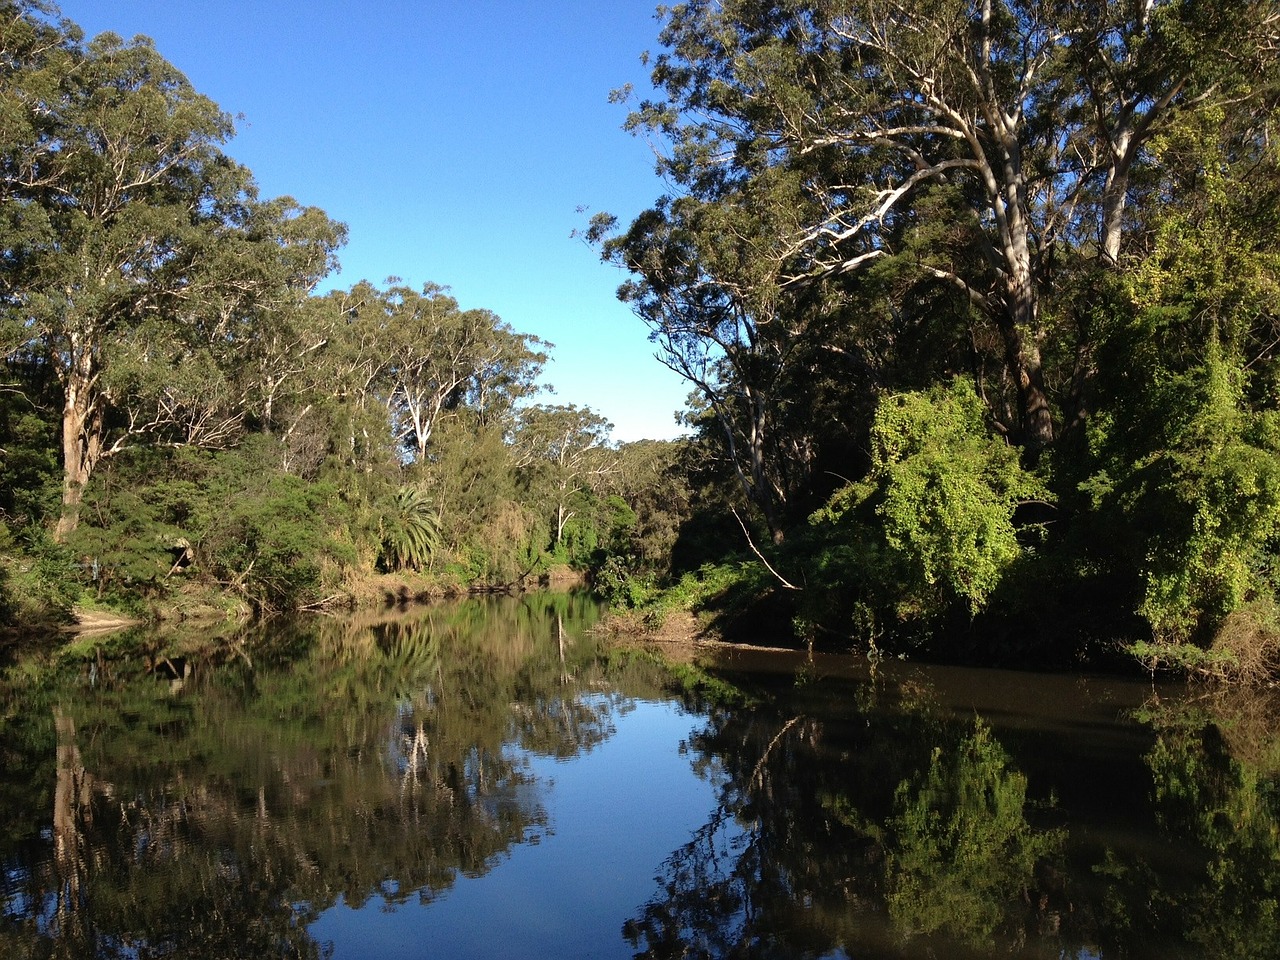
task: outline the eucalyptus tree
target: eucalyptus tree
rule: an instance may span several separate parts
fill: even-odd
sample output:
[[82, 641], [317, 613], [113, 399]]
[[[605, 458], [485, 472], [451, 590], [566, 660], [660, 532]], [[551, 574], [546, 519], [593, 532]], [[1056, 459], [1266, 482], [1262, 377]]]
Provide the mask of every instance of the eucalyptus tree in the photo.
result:
[[[785, 257], [777, 241], [800, 227], [805, 204], [796, 181], [783, 175], [762, 177], [762, 183], [744, 185], [733, 195], [710, 199], [696, 195], [664, 199], [637, 219], [625, 235], [605, 240], [604, 254], [637, 274], [618, 292], [649, 325], [659, 360], [692, 384], [716, 420], [730, 461], [745, 495], [757, 506], [774, 536], [781, 536], [783, 515], [793, 484], [793, 466], [803, 466], [809, 458], [803, 440], [778, 428], [778, 408], [805, 325], [813, 319], [781, 285]], [[606, 216], [593, 224], [593, 238], [603, 240], [614, 221]], [[790, 451], [781, 449], [790, 440], [800, 440]]]
[[374, 347], [374, 353], [356, 351], [361, 360], [352, 370], [367, 372], [366, 383], [383, 401], [395, 442], [415, 461], [425, 460], [433, 434], [443, 417], [470, 404], [480, 415], [492, 417], [497, 410], [509, 410], [514, 401], [532, 389], [532, 384], [546, 357], [536, 349], [540, 342], [535, 337], [516, 333], [493, 312], [482, 309], [463, 310], [441, 285], [426, 282], [420, 291], [393, 281], [384, 291], [364, 282], [351, 292], [355, 338]]
[[234, 132], [231, 119], [141, 37], [128, 42], [108, 32], [86, 43], [74, 24], [51, 21], [41, 5], [23, 3], [3, 8], [5, 122], [3, 192], [8, 238], [3, 267], [7, 314], [21, 327], [21, 349], [55, 368], [62, 390], [63, 505], [55, 536], [63, 540], [76, 528], [82, 493], [102, 460], [137, 442], [226, 446], [238, 436], [247, 410], [234, 367], [246, 337], [256, 337], [264, 299], [292, 286], [305, 288], [326, 271], [342, 231], [317, 212], [303, 210], [291, 201], [260, 202], [249, 172], [229, 159], [221, 149]]
[[574, 501], [601, 484], [602, 479], [617, 469], [617, 456], [610, 446], [611, 425], [604, 417], [589, 409], [571, 405], [533, 405], [520, 411], [516, 441], [519, 466], [530, 488], [546, 490], [554, 515], [553, 544], [559, 545], [563, 539], [566, 525], [575, 514]]
[[1112, 266], [1124, 257], [1132, 219], [1127, 203], [1155, 174], [1146, 146], [1177, 114], [1227, 104], [1237, 111], [1258, 103], [1274, 55], [1278, 8], [1271, 0], [1208, 4], [1170, 0], [779, 0], [693, 0], [668, 9], [652, 76], [661, 98], [639, 104], [627, 123], [666, 140], [659, 166], [674, 190], [605, 246], [605, 253], [638, 275], [622, 293], [651, 325], [664, 354], [716, 403], [718, 392], [696, 376], [708, 357], [731, 364], [729, 376], [743, 394], [771, 378], [736, 362], [771, 336], [779, 313], [793, 315], [786, 298], [818, 285], [855, 289], [864, 279], [897, 275], [900, 285], [945, 289], [968, 311], [975, 349], [990, 335], [1001, 365], [987, 401], [1009, 435], [1035, 449], [1055, 439], [1054, 393], [1083, 381], [1051, 370], [1047, 358], [1066, 354], [1088, 365], [1087, 332], [1051, 303], [1073, 263]]
[[301, 206], [289, 196], [249, 205], [242, 228], [228, 236], [213, 253], [225, 264], [221, 270], [210, 261], [208, 292], [201, 296], [204, 311], [215, 321], [209, 331], [211, 342], [235, 345], [245, 405], [256, 415], [264, 431], [288, 436], [307, 411], [309, 396], [324, 386], [331, 372], [317, 356], [331, 347], [333, 315], [317, 308], [321, 299], [313, 296], [316, 285], [337, 266], [336, 251], [346, 239], [346, 229], [317, 208]]

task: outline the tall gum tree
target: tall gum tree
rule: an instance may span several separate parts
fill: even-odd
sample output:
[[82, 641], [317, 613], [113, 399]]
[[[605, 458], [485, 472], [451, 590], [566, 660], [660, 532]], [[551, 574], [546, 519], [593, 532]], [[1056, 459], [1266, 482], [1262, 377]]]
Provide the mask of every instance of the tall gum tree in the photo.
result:
[[557, 545], [563, 540], [566, 523], [574, 516], [573, 500], [588, 489], [600, 486], [603, 478], [617, 469], [617, 456], [608, 444], [612, 425], [606, 419], [588, 408], [572, 405], [532, 405], [521, 410], [516, 435], [517, 467], [530, 487], [542, 486], [547, 490], [554, 509], [553, 543]]
[[[264, 253], [289, 247], [288, 221], [314, 222], [287, 203], [278, 209], [259, 202], [249, 173], [220, 150], [233, 133], [232, 121], [140, 36], [129, 43], [108, 32], [85, 44], [73, 24], [51, 22], [41, 5], [22, 3], [0, 7], [0, 45], [4, 50], [4, 199], [9, 241], [3, 266], [8, 314], [18, 318], [24, 348], [55, 368], [62, 387], [63, 506], [54, 537], [64, 541], [76, 527], [83, 492], [100, 461], [138, 439], [217, 445], [231, 442], [245, 409], [218, 362], [235, 360], [229, 354], [250, 303], [275, 279], [255, 275]], [[323, 262], [341, 237], [336, 229], [311, 234]]]
[[[783, 536], [783, 517], [794, 486], [791, 465], [805, 461], [803, 448], [784, 455], [785, 432], [777, 428], [777, 396], [800, 334], [801, 315], [782, 306], [786, 297], [777, 280], [782, 261], [772, 240], [795, 222], [796, 192], [771, 183], [769, 189], [746, 191], [733, 202], [707, 203], [695, 197], [681, 197], [661, 204], [638, 219], [623, 236], [607, 241], [604, 253], [637, 274], [618, 293], [649, 326], [659, 360], [694, 386], [718, 425], [728, 458], [745, 497], [757, 507], [775, 541]], [[613, 225], [609, 219], [597, 222], [595, 237]]]
[[467, 405], [484, 420], [533, 390], [533, 382], [547, 357], [536, 349], [542, 344], [536, 337], [516, 332], [493, 312], [482, 309], [463, 310], [442, 286], [427, 282], [419, 291], [394, 281], [384, 291], [362, 281], [346, 297], [353, 320], [349, 341], [365, 345], [348, 354], [348, 363], [355, 361], [351, 371], [365, 375], [362, 389], [380, 398], [385, 407], [395, 442], [410, 459], [420, 462], [427, 457], [432, 436], [444, 416]]
[[[1276, 49], [1277, 4], [1268, 0], [1216, 4], [1185, 0], [694, 0], [668, 9], [651, 79], [663, 98], [638, 104], [627, 123], [664, 140], [658, 166], [679, 196], [731, 208], [786, 170], [803, 186], [802, 221], [768, 238], [779, 271], [766, 282], [790, 289], [857, 275], [888, 260], [925, 282], [946, 284], [998, 333], [1014, 404], [1007, 432], [1030, 448], [1044, 447], [1056, 436], [1054, 401], [1045, 371], [1045, 353], [1079, 332], [1055, 327], [1044, 308], [1065, 260], [1090, 260], [1112, 268], [1124, 257], [1128, 203], [1149, 160], [1143, 148], [1175, 113], [1227, 102], [1239, 108], [1258, 95], [1250, 80], [1266, 72]], [[607, 252], [648, 282], [654, 232], [640, 236], [643, 217]], [[940, 215], [929, 200], [945, 193], [957, 225], [952, 242], [920, 247], [910, 240]], [[690, 269], [689, 293], [706, 285], [707, 275]], [[670, 196], [654, 209], [661, 214], [673, 208]]]

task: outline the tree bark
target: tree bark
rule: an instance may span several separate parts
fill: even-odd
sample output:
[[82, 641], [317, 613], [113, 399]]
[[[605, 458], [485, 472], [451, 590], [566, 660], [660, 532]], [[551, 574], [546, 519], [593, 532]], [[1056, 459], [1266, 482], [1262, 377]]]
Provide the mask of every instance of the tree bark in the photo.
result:
[[77, 528], [83, 493], [102, 454], [101, 415], [93, 396], [94, 373], [92, 355], [87, 351], [77, 351], [73, 340], [71, 364], [64, 381], [64, 400], [62, 420], [63, 484], [62, 509], [54, 534], [55, 542], [64, 543]]
[[1007, 360], [1018, 393], [1019, 439], [1023, 445], [1033, 450], [1043, 449], [1054, 441], [1055, 433], [1050, 404], [1045, 388], [1040, 343], [1042, 335], [1040, 328], [1038, 294], [1030, 266], [1030, 252], [1023, 234], [1021, 250], [1015, 245], [1009, 252], [1011, 274], [1007, 287], [1006, 302], [996, 321], [1005, 344]]

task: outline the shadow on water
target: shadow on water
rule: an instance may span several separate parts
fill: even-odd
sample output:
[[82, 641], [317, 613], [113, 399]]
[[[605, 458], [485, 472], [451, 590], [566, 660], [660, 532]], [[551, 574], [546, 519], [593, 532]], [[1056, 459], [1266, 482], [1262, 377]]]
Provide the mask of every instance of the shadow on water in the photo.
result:
[[[376, 956], [379, 948], [355, 939], [317, 943], [315, 921], [343, 904], [360, 924], [362, 906], [401, 911], [421, 927], [464, 884], [473, 896], [512, 897], [511, 886], [485, 886], [517, 852], [553, 847], [553, 787], [547, 775], [597, 757], [596, 776], [622, 780], [641, 767], [603, 764], [624, 726], [638, 722], [637, 702], [666, 702], [687, 734], [666, 739], [636, 734], [644, 749], [673, 758], [707, 808], [649, 811], [652, 821], [678, 816], [693, 826], [663, 860], [569, 866], [588, 879], [599, 868], [641, 878], [630, 911], [591, 918], [569, 897], [534, 929], [589, 929], [590, 956], [738, 958], [1258, 958], [1280, 956], [1280, 703], [1268, 695], [1210, 694], [1115, 680], [879, 664], [839, 657], [711, 651], [700, 667], [749, 694], [747, 701], [711, 701], [686, 692], [649, 658], [610, 656], [590, 631], [600, 612], [581, 595], [529, 594], [274, 626], [245, 635], [148, 634], [10, 666], [0, 683], [0, 957], [29, 958]], [[480, 955], [565, 956], [551, 941], [486, 942]], [[589, 803], [587, 835], [643, 830]], [[531, 884], [554, 883], [527, 857]]]

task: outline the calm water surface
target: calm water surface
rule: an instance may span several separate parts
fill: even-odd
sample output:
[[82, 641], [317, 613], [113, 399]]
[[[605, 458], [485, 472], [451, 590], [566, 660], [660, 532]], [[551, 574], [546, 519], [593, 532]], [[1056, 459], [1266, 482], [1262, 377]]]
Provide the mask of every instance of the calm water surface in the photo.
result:
[[606, 654], [588, 631], [599, 611], [582, 596], [530, 595], [272, 627], [246, 636], [151, 634], [70, 647], [58, 657], [14, 657], [0, 682], [0, 958], [508, 957], [899, 958], [1270, 958], [1280, 956], [1280, 704], [1262, 695], [1215, 697], [1183, 686], [885, 664], [873, 669], [848, 657], [710, 653], [681, 681], [648, 656]]

